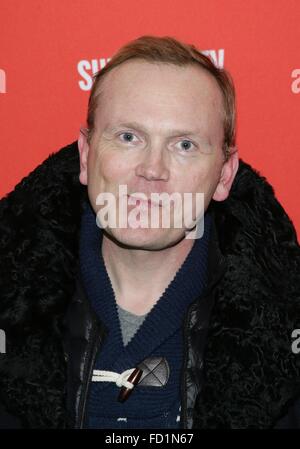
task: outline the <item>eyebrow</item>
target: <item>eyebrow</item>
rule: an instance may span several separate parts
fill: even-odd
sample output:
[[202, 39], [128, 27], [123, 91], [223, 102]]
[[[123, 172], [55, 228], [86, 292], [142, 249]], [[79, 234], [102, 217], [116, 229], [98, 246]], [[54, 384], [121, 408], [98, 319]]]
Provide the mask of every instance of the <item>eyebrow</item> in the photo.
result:
[[[200, 131], [196, 130], [173, 129], [170, 135], [170, 137], [188, 136], [194, 136], [199, 138], [203, 141], [210, 146], [212, 146], [212, 145], [209, 139], [204, 138], [200, 135]], [[123, 122], [111, 127], [107, 127], [105, 131], [113, 132], [117, 130], [118, 128], [122, 127], [134, 129], [141, 131], [146, 134], [147, 134], [147, 130], [143, 125], [138, 123], [139, 122], [132, 121], [134, 122]]]

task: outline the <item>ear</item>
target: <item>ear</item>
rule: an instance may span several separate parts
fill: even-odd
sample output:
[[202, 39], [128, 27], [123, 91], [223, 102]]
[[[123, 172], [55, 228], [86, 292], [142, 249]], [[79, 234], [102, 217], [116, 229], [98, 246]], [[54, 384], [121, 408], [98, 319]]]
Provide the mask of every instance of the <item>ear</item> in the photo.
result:
[[89, 145], [87, 141], [87, 129], [85, 128], [80, 128], [80, 132], [78, 140], [78, 144], [80, 163], [80, 172], [79, 179], [81, 184], [86, 185], [87, 185], [88, 180], [87, 171], [87, 164], [89, 148]]
[[230, 147], [230, 157], [223, 165], [219, 182], [212, 198], [216, 201], [224, 201], [228, 196], [233, 182], [239, 167], [239, 162], [238, 151], [237, 147]]

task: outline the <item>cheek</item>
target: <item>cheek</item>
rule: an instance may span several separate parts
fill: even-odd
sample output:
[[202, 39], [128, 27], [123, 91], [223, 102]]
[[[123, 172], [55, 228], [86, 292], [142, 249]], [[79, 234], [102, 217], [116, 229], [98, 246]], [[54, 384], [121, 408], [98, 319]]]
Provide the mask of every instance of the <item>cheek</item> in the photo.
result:
[[105, 147], [100, 150], [96, 150], [92, 156], [90, 162], [89, 166], [93, 182], [102, 181], [109, 184], [110, 183], [121, 182], [129, 170], [128, 162], [125, 157], [121, 157], [120, 153], [111, 148], [105, 148]]
[[202, 167], [190, 174], [189, 178], [190, 180], [189, 185], [190, 191], [204, 193], [206, 198], [206, 201], [210, 201], [211, 197], [212, 197], [218, 183], [220, 176], [220, 168], [217, 163], [207, 168]]
[[200, 169], [192, 174], [191, 175], [191, 182], [195, 191], [203, 191], [207, 190], [207, 188], [212, 181], [215, 176], [214, 172], [211, 170]]

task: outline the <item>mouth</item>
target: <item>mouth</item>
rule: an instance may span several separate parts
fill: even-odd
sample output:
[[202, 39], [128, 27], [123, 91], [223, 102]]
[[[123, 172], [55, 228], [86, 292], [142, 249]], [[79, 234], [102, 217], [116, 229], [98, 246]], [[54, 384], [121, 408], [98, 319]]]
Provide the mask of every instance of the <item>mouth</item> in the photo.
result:
[[146, 200], [141, 198], [140, 196], [132, 194], [133, 195], [127, 195], [128, 198], [134, 198], [137, 206], [142, 205], [140, 206], [146, 205], [149, 207], [162, 207], [162, 205], [153, 201], [150, 199], [146, 199]]

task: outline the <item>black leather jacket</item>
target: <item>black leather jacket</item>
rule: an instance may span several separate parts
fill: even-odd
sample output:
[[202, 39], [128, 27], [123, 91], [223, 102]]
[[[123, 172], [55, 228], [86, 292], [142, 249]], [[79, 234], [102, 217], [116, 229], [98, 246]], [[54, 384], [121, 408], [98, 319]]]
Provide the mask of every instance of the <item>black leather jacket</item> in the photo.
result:
[[[300, 251], [293, 225], [276, 199], [272, 187], [254, 170], [242, 160], [230, 196], [225, 202], [211, 202], [210, 207], [213, 218], [213, 229], [209, 253], [209, 283], [204, 295], [190, 306], [184, 320], [184, 367], [181, 381], [182, 413], [181, 420], [184, 428], [265, 428], [295, 426], [300, 422], [297, 413], [297, 399], [300, 395], [300, 356], [291, 351], [291, 332], [300, 326]], [[78, 281], [78, 243], [82, 198], [86, 199], [86, 188], [78, 182], [79, 164], [77, 143], [75, 142], [51, 156], [22, 181], [8, 196], [0, 201], [0, 329], [5, 329], [7, 340], [7, 353], [0, 358], [0, 426], [13, 426], [12, 421], [23, 427], [47, 428], [84, 427], [87, 397], [93, 362], [107, 331], [93, 313]]]

